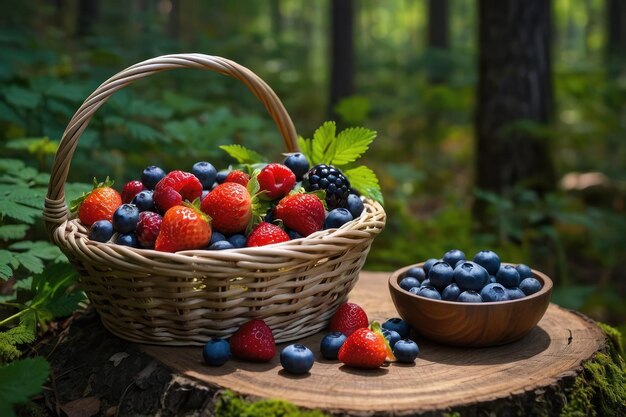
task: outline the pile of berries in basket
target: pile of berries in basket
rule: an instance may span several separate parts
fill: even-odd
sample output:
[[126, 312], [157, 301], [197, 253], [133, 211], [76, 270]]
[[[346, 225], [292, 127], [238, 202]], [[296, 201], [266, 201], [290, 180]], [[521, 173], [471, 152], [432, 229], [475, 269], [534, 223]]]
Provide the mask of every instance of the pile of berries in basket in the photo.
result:
[[116, 244], [172, 252], [191, 249], [219, 250], [272, 244], [307, 236], [319, 230], [338, 227], [360, 216], [364, 208], [361, 198], [350, 191], [350, 183], [337, 168], [322, 164], [309, 168], [309, 163], [301, 153], [287, 156], [283, 163], [271, 163], [251, 175], [241, 170], [218, 172], [209, 162], [198, 162], [192, 166], [191, 172], [177, 170], [166, 173], [159, 167], [149, 166], [142, 172], [141, 179], [128, 182], [119, 194], [108, 182], [97, 184], [91, 192], [78, 203], [78, 215], [81, 222], [89, 228], [89, 238], [101, 242], [112, 240]]
[[[282, 163], [259, 163], [260, 155], [237, 145], [221, 146], [241, 163], [238, 167], [218, 172], [211, 163], [203, 161], [194, 164], [189, 171], [177, 170], [166, 173], [161, 167], [149, 166], [142, 171], [141, 178], [128, 182], [119, 194], [108, 180], [98, 184], [94, 178], [94, 190], [72, 202], [72, 211], [77, 211], [80, 222], [89, 229], [88, 236], [91, 240], [167, 252], [199, 249], [218, 250], [269, 245], [303, 237], [324, 229], [338, 228], [362, 215], [364, 208], [363, 197], [368, 196], [381, 201], [379, 185], [374, 173], [363, 166], [343, 172], [335, 166], [355, 161], [375, 137], [375, 132], [360, 128], [346, 129], [335, 138], [334, 123], [326, 122], [316, 133], [312, 140], [300, 138], [300, 144], [310, 152], [288, 154]], [[316, 152], [317, 144], [332, 142], [337, 144]], [[351, 172], [354, 179], [352, 187], [348, 177]]]
[[[417, 344], [409, 338], [410, 328], [407, 323], [399, 318], [391, 318], [381, 325], [375, 321], [370, 324], [366, 312], [359, 305], [352, 303], [345, 303], [340, 306], [331, 319], [328, 333], [322, 339], [319, 346], [319, 351], [324, 360], [341, 362], [347, 366], [365, 369], [376, 369], [388, 362], [413, 363], [420, 352]], [[274, 358], [276, 351], [275, 341], [271, 330], [263, 320], [257, 319], [244, 323], [229, 339], [214, 338], [208, 341], [202, 352], [205, 363], [211, 366], [220, 366], [226, 363], [232, 356], [240, 360], [256, 362], [268, 362]], [[280, 362], [285, 371], [292, 374], [306, 374], [312, 369], [316, 357], [310, 348], [302, 344], [291, 344], [281, 349]]]

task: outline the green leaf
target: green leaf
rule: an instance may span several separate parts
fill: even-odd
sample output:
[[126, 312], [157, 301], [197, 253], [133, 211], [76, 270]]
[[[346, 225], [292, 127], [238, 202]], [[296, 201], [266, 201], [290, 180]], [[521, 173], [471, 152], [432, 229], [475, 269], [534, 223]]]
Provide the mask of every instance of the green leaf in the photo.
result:
[[0, 226], [0, 240], [6, 241], [11, 240], [22, 239], [26, 234], [27, 229], [28, 231], [28, 226], [23, 224], [18, 224], [14, 225], [6, 225]]
[[125, 121], [124, 125], [128, 131], [129, 134], [134, 138], [141, 141], [155, 141], [161, 139], [162, 137], [161, 133], [149, 126], [145, 124], [131, 121]]
[[41, 216], [41, 211], [37, 209], [31, 208], [6, 199], [2, 199], [4, 200], [0, 200], [0, 215], [9, 217], [22, 222], [30, 224], [34, 223], [35, 219]]
[[42, 260], [30, 253], [26, 252], [27, 253], [14, 253], [13, 258], [18, 261], [21, 266], [34, 273], [40, 273], [44, 271], [44, 266]]
[[266, 160], [263, 156], [256, 152], [252, 150], [246, 148], [240, 145], [222, 145], [219, 147], [228, 153], [228, 154], [242, 164], [254, 164], [259, 163], [266, 162]]
[[46, 309], [51, 312], [54, 318], [64, 317], [69, 315], [78, 309], [80, 303], [86, 299], [85, 293], [81, 291], [76, 291], [64, 294], [59, 297], [54, 299], [51, 303], [46, 306]]
[[50, 367], [47, 361], [42, 357], [34, 357], [20, 360], [0, 368], [0, 402], [12, 404], [24, 403], [31, 397], [39, 393], [50, 372]]
[[16, 417], [16, 415], [11, 404], [7, 401], [0, 399], [0, 415], [7, 417]]
[[312, 143], [312, 157], [310, 162], [314, 165], [323, 163], [326, 164], [330, 164], [334, 156], [335, 148], [335, 140], [336, 126], [335, 122], [327, 121], [314, 132]]
[[25, 165], [23, 161], [16, 159], [0, 159], [0, 171], [11, 173], [15, 174], [25, 167]]
[[13, 269], [8, 265], [11, 265], [13, 261], [13, 256], [11, 252], [6, 250], [0, 250], [0, 278], [5, 279], [10, 278], [13, 274]]
[[23, 324], [21, 324], [5, 332], [0, 332], [0, 343], [8, 343], [14, 345], [24, 344], [33, 342], [36, 338], [35, 329], [30, 327]]
[[14, 291], [15, 290], [30, 290], [32, 287], [32, 276], [30, 276], [23, 279], [21, 279], [17, 280], [13, 286]]
[[10, 107], [6, 104], [0, 100], [0, 121], [2, 121], [16, 124], [17, 125], [22, 125], [23, 121], [21, 117]]
[[356, 127], [354, 128], [349, 128], [344, 130], [337, 136], [334, 156], [331, 161], [331, 164], [337, 166], [346, 164], [357, 160], [362, 154], [366, 152], [370, 144], [376, 137], [376, 133], [375, 131], [360, 127]]
[[49, 260], [53, 260], [59, 257], [60, 254], [62, 253], [58, 247], [50, 242], [46, 241], [20, 241], [22, 242], [17, 242], [9, 246], [9, 249], [14, 250], [24, 250], [40, 259]]
[[344, 175], [348, 178], [352, 187], [360, 192], [361, 194], [378, 202], [382, 205], [384, 202], [380, 186], [376, 175], [372, 170], [365, 166], [359, 166], [359, 167], [343, 171]]
[[12, 85], [3, 91], [6, 101], [10, 104], [18, 108], [35, 109], [39, 103], [42, 95], [20, 87]]

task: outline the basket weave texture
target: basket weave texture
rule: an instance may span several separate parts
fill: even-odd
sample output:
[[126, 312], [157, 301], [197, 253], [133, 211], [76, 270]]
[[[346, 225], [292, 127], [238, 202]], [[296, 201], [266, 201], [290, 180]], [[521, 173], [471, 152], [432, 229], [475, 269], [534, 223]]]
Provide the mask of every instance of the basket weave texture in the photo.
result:
[[385, 213], [378, 203], [367, 199], [361, 216], [338, 229], [320, 231], [304, 238], [267, 246], [218, 251], [192, 250], [170, 253], [98, 242], [87, 239], [88, 231], [80, 222], [69, 215], [64, 189], [72, 157], [80, 137], [94, 113], [113, 93], [136, 80], [164, 70], [180, 68], [208, 69], [240, 80], [262, 102], [277, 126], [288, 152], [297, 151], [296, 132], [288, 113], [272, 89], [249, 69], [224, 58], [199, 54], [179, 54], [158, 57], [134, 65], [108, 79], [88, 97], [71, 119], [61, 141], [54, 160], [44, 210], [44, 220], [51, 239], [67, 256], [80, 274], [80, 283], [108, 329], [113, 333], [129, 341], [165, 345], [203, 345], [210, 337], [227, 337], [249, 319], [263, 319], [272, 329], [277, 343], [293, 340], [315, 333], [326, 327], [331, 316], [356, 283], [374, 237], [385, 227]]

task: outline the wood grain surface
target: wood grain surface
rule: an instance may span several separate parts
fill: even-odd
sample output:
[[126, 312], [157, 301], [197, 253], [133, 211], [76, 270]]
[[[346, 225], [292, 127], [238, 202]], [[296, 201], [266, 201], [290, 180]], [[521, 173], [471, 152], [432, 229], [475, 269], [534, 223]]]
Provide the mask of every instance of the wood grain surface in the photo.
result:
[[[346, 367], [337, 362], [323, 360], [319, 353], [319, 345], [323, 332], [300, 340], [316, 354], [316, 361], [310, 373], [303, 376], [292, 376], [283, 372], [277, 355], [284, 345], [278, 345], [276, 357], [269, 363], [259, 364], [231, 360], [221, 367], [213, 368], [202, 364], [201, 347], [181, 348], [142, 345], [142, 350], [178, 372], [213, 386], [220, 386], [248, 396], [285, 399], [301, 406], [339, 412], [361, 412], [365, 414], [392, 413], [398, 415], [423, 412], [493, 401], [546, 387], [578, 372], [581, 364], [604, 346], [605, 336], [593, 322], [585, 317], [550, 304], [545, 316], [527, 336], [516, 342], [498, 347], [484, 348], [459, 348], [444, 346], [416, 337], [421, 352], [414, 365], [391, 364], [378, 370], [366, 371]], [[372, 320], [382, 321], [397, 316], [387, 288], [388, 273], [362, 273], [357, 285], [349, 298], [363, 306]]]

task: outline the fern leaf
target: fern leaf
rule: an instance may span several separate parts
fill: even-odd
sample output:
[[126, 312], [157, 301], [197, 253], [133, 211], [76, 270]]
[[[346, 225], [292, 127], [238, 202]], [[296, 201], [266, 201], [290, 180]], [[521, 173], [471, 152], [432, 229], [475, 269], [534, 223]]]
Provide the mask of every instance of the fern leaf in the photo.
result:
[[28, 231], [28, 226], [23, 224], [17, 224], [15, 225], [6, 225], [0, 226], [0, 240], [4, 241], [21, 239], [25, 236], [27, 229]]

